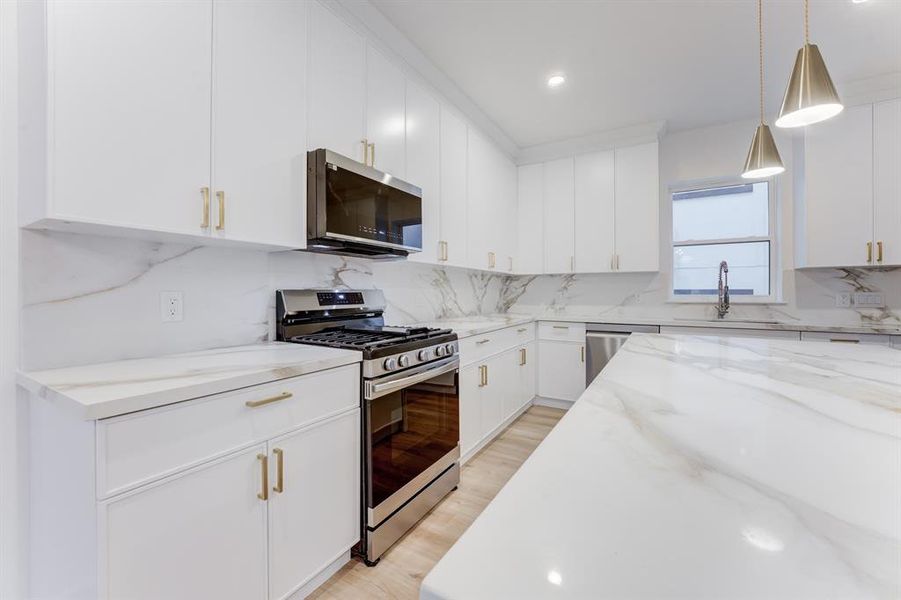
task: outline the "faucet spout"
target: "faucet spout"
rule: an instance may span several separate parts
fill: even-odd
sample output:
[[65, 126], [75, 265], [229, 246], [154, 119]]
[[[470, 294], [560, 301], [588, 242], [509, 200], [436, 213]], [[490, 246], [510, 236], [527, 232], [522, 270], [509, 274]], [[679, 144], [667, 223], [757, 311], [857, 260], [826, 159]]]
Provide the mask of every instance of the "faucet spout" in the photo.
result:
[[726, 261], [721, 261], [719, 266], [718, 283], [718, 301], [716, 307], [718, 319], [723, 319], [730, 309], [730, 305], [728, 279], [728, 265]]

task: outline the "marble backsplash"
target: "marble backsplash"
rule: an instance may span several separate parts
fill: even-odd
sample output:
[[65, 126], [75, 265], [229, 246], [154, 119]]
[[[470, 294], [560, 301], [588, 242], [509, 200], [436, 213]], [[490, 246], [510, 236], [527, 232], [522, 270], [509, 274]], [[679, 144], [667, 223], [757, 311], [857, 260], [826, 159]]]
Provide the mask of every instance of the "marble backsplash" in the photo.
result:
[[[381, 262], [296, 252], [269, 253], [235, 248], [179, 245], [118, 238], [23, 230], [21, 237], [21, 368], [33, 370], [265, 341], [274, 338], [274, 290], [280, 288], [326, 287], [381, 288], [387, 299], [386, 321], [396, 324], [501, 312], [647, 318], [712, 318], [711, 305], [667, 303], [668, 276], [664, 273], [545, 276], [511, 276], [404, 261]], [[901, 270], [845, 270], [785, 271], [785, 304], [776, 305], [733, 305], [731, 318], [859, 326], [873, 323], [901, 325]], [[836, 292], [883, 291], [887, 309], [858, 310], [834, 308]], [[160, 295], [162, 291], [182, 291], [184, 300], [184, 321], [161, 323]]]

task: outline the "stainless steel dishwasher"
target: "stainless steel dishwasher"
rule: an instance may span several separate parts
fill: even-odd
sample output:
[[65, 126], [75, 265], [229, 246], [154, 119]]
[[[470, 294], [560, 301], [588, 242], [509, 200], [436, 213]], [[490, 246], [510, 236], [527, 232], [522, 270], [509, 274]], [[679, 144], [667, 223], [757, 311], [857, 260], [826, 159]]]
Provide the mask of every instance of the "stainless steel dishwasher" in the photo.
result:
[[631, 333], [659, 333], [659, 326], [646, 325], [594, 324], [587, 324], [586, 329], [586, 386], [591, 384], [613, 356], [625, 342]]

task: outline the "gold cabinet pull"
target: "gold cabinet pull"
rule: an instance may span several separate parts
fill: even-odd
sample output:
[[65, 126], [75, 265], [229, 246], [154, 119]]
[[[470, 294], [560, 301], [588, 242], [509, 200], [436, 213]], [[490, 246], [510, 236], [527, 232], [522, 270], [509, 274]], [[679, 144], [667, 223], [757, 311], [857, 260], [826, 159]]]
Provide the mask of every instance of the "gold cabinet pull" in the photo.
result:
[[267, 501], [269, 497], [268, 468], [268, 456], [265, 454], [258, 454], [257, 458], [261, 463], [261, 491], [256, 495], [260, 500]]
[[284, 493], [284, 451], [280, 448], [274, 448], [273, 453], [276, 457], [276, 485], [272, 488], [275, 493]]
[[881, 263], [883, 260], [883, 242], [881, 241], [877, 241], [877, 262]]
[[556, 325], [551, 326], [555, 329], [561, 329], [568, 330], [569, 328], [569, 326]]
[[509, 263], [509, 271], [513, 272], [513, 257], [511, 256], [508, 257]]
[[225, 227], [225, 191], [217, 191], [216, 196], [218, 204], [218, 221], [215, 229], [222, 231]]
[[370, 143], [369, 146], [370, 150], [369, 159], [370, 160], [369, 165], [370, 166], [374, 167], [375, 159], [375, 143]]
[[855, 344], [860, 343], [860, 339], [846, 339], [830, 338], [829, 341], [833, 343], [848, 343]]
[[487, 339], [480, 340], [476, 342], [476, 345], [482, 345], [490, 342], [491, 341], [490, 338], [485, 338]]
[[244, 405], [250, 408], [255, 408], [290, 398], [293, 397], [293, 393], [289, 392], [283, 392], [281, 394], [263, 399], [260, 400], [246, 401]]
[[528, 328], [520, 328], [516, 330], [519, 333], [523, 333], [528, 331]]
[[520, 352], [520, 366], [524, 366], [526, 363], [526, 349], [521, 347]]
[[872, 242], [867, 242], [867, 260], [866, 258], [867, 263], [871, 263], [872, 261]]
[[580, 347], [580, 357], [581, 363], [584, 363], [585, 361], [585, 349], [584, 345]]
[[489, 252], [488, 255], [488, 264], [489, 268], [494, 268], [495, 266], [495, 253], [493, 252]]
[[478, 367], [479, 373], [479, 383], [478, 387], [484, 387], [484, 379], [485, 381], [484, 372], [484, 367], [485, 366], [481, 365]]
[[446, 241], [439, 241], [439, 261], [448, 261], [448, 245]]
[[616, 254], [615, 257], [615, 270], [619, 271], [620, 269], [620, 258], [618, 254]]
[[203, 202], [201, 228], [206, 229], [210, 226], [210, 187], [202, 187], [201, 191]]
[[363, 146], [363, 153], [364, 151], [363, 160], [363, 164], [368, 166], [369, 164], [368, 152], [369, 148], [368, 140], [364, 138], [360, 141]]
[[488, 365], [484, 365], [484, 376], [485, 386], [489, 386], [489, 369]]

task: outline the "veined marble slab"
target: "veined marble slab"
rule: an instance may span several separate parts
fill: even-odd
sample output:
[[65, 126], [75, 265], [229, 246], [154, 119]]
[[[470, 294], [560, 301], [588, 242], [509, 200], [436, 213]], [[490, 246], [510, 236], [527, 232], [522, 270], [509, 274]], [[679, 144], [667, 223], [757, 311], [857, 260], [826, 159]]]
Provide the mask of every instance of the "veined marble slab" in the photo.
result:
[[20, 372], [17, 379], [20, 386], [65, 408], [74, 410], [85, 420], [100, 419], [291, 377], [298, 376], [361, 361], [362, 353], [355, 351], [275, 342], [203, 351], [32, 372]]
[[441, 319], [427, 322], [416, 323], [416, 325], [438, 328], [452, 328], [460, 339], [483, 334], [502, 329], [536, 321], [535, 317], [526, 315], [508, 314], [498, 314], [494, 315], [474, 316]]
[[468, 530], [423, 580], [422, 599], [580, 598], [898, 598], [901, 594], [901, 353], [884, 347], [776, 340], [635, 334]]

